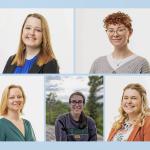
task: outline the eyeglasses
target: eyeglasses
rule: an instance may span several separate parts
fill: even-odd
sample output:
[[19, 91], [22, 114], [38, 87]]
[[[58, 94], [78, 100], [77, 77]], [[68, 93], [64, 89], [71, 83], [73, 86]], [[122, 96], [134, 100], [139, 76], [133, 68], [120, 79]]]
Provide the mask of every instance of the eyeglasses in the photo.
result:
[[79, 105], [83, 104], [83, 101], [81, 100], [76, 101], [78, 100], [71, 100], [70, 103], [74, 105], [78, 104]]
[[108, 35], [114, 35], [114, 33], [117, 33], [118, 35], [122, 35], [126, 32], [126, 28], [119, 28], [116, 30], [115, 30], [111, 28], [109, 29], [106, 30], [106, 31]]

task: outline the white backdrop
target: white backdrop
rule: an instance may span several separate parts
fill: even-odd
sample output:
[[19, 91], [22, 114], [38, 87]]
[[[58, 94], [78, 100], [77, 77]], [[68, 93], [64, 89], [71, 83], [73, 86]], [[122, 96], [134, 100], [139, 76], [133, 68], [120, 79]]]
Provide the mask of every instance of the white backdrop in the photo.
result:
[[109, 54], [113, 51], [113, 48], [109, 41], [105, 32], [105, 28], [103, 26], [103, 19], [108, 15], [114, 12], [121, 11], [128, 14], [131, 17], [132, 21], [133, 29], [133, 33], [130, 40], [129, 47], [132, 51], [141, 56], [145, 57], [150, 63], [150, 49], [149, 34], [150, 22], [148, 18], [150, 18], [150, 9], [123, 9], [119, 8], [121, 9], [76, 9], [76, 67], [75, 69], [77, 73], [89, 73], [92, 64], [94, 60], [100, 56], [103, 56]]
[[30, 121], [34, 130], [37, 141], [44, 141], [44, 129], [45, 121], [44, 123], [45, 118], [44, 107], [45, 106], [44, 99], [44, 80], [42, 76], [10, 76], [6, 75], [4, 76], [0, 76], [0, 101], [1, 99], [2, 93], [5, 88], [11, 84], [14, 84], [22, 86], [26, 96], [26, 102], [23, 111], [23, 118], [24, 118]]
[[60, 73], [72, 73], [73, 71], [73, 9], [0, 9], [0, 22], [1, 20], [0, 27], [0, 42], [1, 40], [0, 47], [0, 72], [2, 72], [6, 63], [7, 59], [12, 55], [16, 53], [19, 43], [20, 34], [22, 25], [24, 21], [24, 20], [29, 13], [39, 13], [45, 17], [49, 25], [50, 33], [52, 44], [52, 46], [60, 67]]
[[119, 112], [118, 110], [120, 106], [121, 100], [122, 95], [124, 87], [128, 84], [133, 83], [138, 83], [143, 85], [146, 90], [148, 99], [150, 104], [150, 86], [149, 82], [150, 80], [150, 76], [130, 76], [114, 76], [110, 75], [112, 76], [106, 76], [105, 79], [105, 89], [104, 112], [105, 115], [104, 120], [104, 134], [105, 140], [107, 140], [109, 132], [110, 132], [112, 125], [117, 118], [119, 114]]

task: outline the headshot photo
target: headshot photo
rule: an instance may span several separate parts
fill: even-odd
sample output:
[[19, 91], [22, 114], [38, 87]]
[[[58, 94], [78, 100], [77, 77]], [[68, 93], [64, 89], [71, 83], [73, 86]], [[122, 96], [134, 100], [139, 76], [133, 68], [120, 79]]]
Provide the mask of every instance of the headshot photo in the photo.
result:
[[103, 76], [72, 76], [66, 75], [68, 76], [47, 76], [46, 81], [46, 141], [103, 141]]
[[89, 73], [93, 74], [102, 73], [131, 73], [131, 74], [135, 73], [137, 74], [150, 73], [150, 67], [149, 63], [150, 59], [149, 50], [149, 40], [145, 39], [145, 35], [147, 35], [147, 29], [150, 24], [145, 22], [150, 13], [150, 11], [141, 9], [120, 9], [122, 10], [116, 9], [77, 9], [76, 12], [77, 17], [76, 18], [76, 24], [77, 28], [76, 33], [76, 46], [77, 50], [76, 55], [76, 72]]
[[[137, 76], [121, 76], [117, 77], [112, 75], [110, 79], [110, 77], [106, 77], [105, 96], [105, 140], [108, 141], [150, 141], [150, 130], [149, 132], [150, 124], [150, 107], [149, 102], [150, 102], [149, 98], [150, 94], [150, 85], [146, 83], [148, 82], [150, 78], [149, 76], [142, 76], [142, 79]], [[115, 87], [116, 88], [110, 90], [109, 85], [114, 85]], [[120, 83], [116, 86], [115, 86], [115, 82]]]
[[[0, 11], [0, 18], [3, 22], [0, 28], [1, 37], [3, 41], [1, 47], [1, 53], [3, 56], [0, 61], [2, 62], [0, 67], [1, 73], [11, 73], [15, 74], [26, 73], [56, 73], [54, 74], [63, 73], [73, 73], [73, 34], [72, 9], [30, 9], [32, 10], [24, 9], [12, 9], [9, 12], [6, 8]], [[3, 34], [8, 35], [5, 39]], [[12, 19], [5, 19], [10, 18]]]
[[0, 89], [0, 141], [44, 141], [44, 103], [43, 78], [41, 77], [30, 77], [26, 76], [26, 77], [19, 76], [15, 77], [9, 76], [1, 76], [0, 80], [1, 84]]

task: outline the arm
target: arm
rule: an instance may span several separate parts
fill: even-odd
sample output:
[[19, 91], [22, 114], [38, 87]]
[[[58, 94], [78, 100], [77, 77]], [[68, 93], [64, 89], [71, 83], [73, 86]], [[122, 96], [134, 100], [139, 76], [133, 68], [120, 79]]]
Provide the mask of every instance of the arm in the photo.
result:
[[27, 128], [26, 132], [27, 130], [26, 136], [27, 134], [26, 138], [26, 141], [36, 141], [36, 139], [34, 131], [30, 122], [26, 120], [26, 125], [25, 125]]
[[145, 119], [144, 130], [144, 141], [150, 141], [150, 117], [148, 117]]
[[12, 62], [13, 58], [14, 60], [15, 55], [12, 56], [10, 56], [9, 59], [8, 59], [3, 71], [3, 73], [9, 73], [8, 71], [8, 67], [9, 69]]
[[89, 139], [88, 141], [97, 141], [97, 132], [96, 125], [94, 121], [94, 120], [89, 118], [88, 123]]
[[141, 70], [141, 73], [150, 73], [150, 67], [149, 62], [145, 59], [144, 58]]
[[67, 131], [66, 131], [64, 123], [62, 122], [63, 121], [58, 118], [55, 123], [55, 131], [56, 141], [67, 141]]
[[54, 59], [48, 62], [48, 63], [44, 65], [43, 69], [43, 73], [59, 73], [59, 67], [57, 62], [56, 59]]
[[0, 141], [6, 141], [5, 133], [5, 129], [3, 124], [1, 122], [0, 125]]

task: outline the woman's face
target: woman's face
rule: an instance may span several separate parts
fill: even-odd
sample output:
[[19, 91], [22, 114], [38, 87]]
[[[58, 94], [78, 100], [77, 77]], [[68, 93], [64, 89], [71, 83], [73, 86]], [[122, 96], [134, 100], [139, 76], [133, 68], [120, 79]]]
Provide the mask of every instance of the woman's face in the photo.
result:
[[84, 107], [83, 100], [82, 96], [78, 95], [74, 95], [71, 97], [70, 104], [70, 109], [72, 113], [76, 115], [80, 115], [83, 110], [83, 105]]
[[117, 48], [121, 48], [127, 45], [129, 40], [129, 38], [131, 35], [131, 34], [128, 29], [128, 28], [124, 26], [126, 25], [120, 24], [115, 24], [117, 25], [111, 24], [109, 25], [108, 26], [106, 31], [109, 39], [109, 40], [114, 47]]
[[142, 100], [140, 95], [138, 91], [134, 89], [126, 89], [124, 92], [122, 100], [122, 107], [125, 112], [129, 115], [134, 115], [134, 116], [138, 115], [141, 110]]
[[26, 21], [24, 26], [22, 36], [22, 40], [24, 43], [26, 47], [26, 48], [30, 48], [34, 49], [35, 48], [40, 48], [42, 41], [42, 33], [41, 20], [37, 18], [33, 17], [29, 17]]
[[22, 93], [22, 91], [18, 88], [11, 88], [8, 95], [8, 106], [7, 104], [8, 108], [8, 111], [15, 111], [19, 112], [23, 109], [24, 103], [24, 99]]

